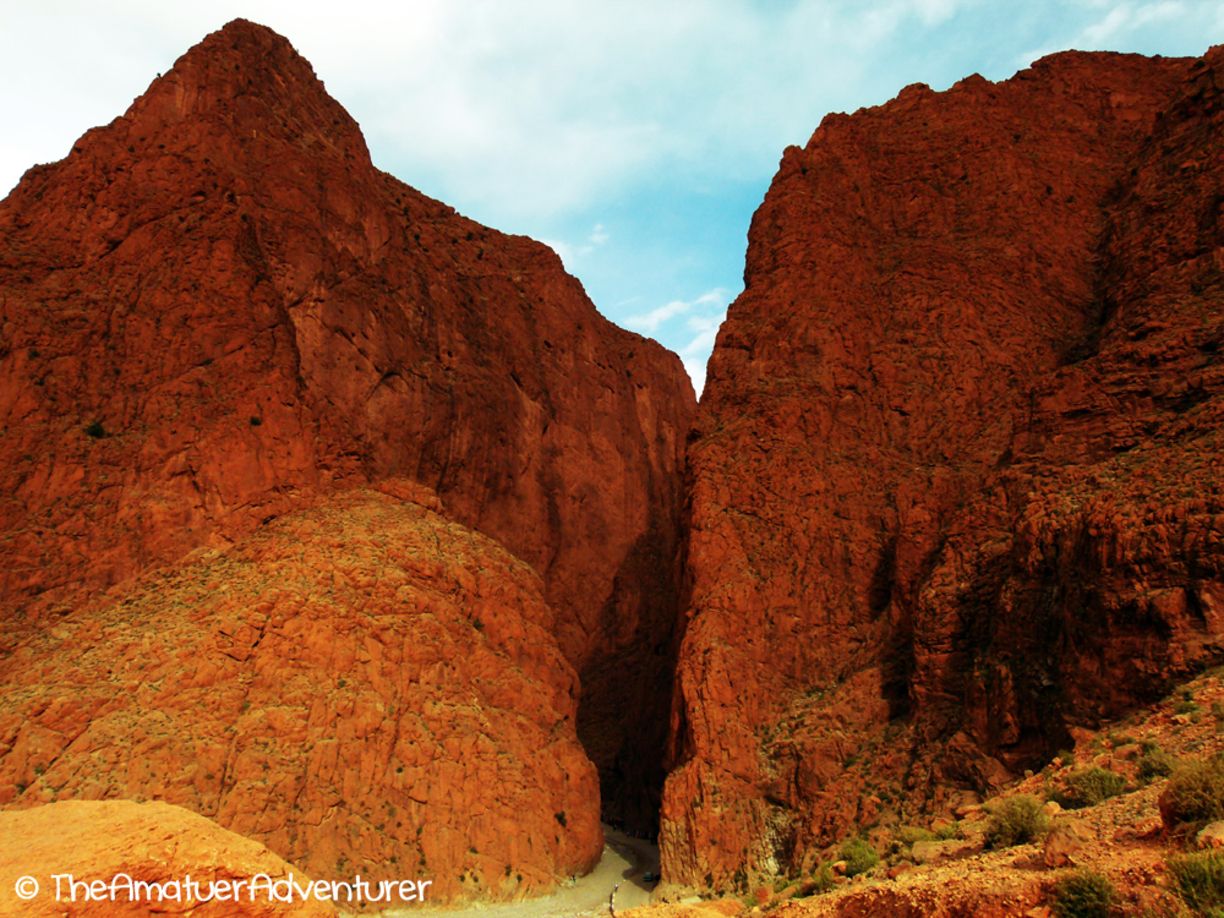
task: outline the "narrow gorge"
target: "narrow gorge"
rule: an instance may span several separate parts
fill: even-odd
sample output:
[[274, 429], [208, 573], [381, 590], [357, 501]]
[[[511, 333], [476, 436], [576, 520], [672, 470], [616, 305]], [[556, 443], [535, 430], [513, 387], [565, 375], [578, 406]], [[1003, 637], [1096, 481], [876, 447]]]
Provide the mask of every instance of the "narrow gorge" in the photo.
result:
[[477, 224], [375, 167], [358, 126], [283, 36], [237, 19], [187, 52], [116, 120], [84, 134], [61, 161], [31, 168], [0, 209], [0, 820], [87, 819], [85, 800], [125, 826], [164, 819], [199, 835], [201, 816], [243, 864], [292, 865], [316, 879], [426, 877], [440, 903], [541, 896], [596, 866], [607, 824], [659, 842], [662, 897], [743, 895], [816, 872], [846, 840], [967, 813], [1224, 661], [1224, 363], [1224, 51], [1193, 59], [1073, 52], [1050, 55], [1002, 83], [970, 75], [942, 93], [914, 84], [880, 107], [827, 116], [805, 146], [788, 148], [749, 230], [743, 289], [719, 331], [700, 405], [678, 356], [604, 319], [550, 247]]

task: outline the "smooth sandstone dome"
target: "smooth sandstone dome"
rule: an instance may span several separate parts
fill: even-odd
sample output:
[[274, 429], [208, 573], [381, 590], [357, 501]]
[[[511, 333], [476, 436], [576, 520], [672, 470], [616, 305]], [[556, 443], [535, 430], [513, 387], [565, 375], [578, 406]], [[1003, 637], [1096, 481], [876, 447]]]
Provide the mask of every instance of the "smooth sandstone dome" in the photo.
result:
[[[338, 910], [326, 901], [270, 901], [263, 894], [242, 896], [235, 903], [236, 887], [221, 885], [257, 882], [262, 894], [265, 877], [279, 884], [291, 879], [303, 887], [312, 879], [256, 842], [223, 829], [207, 819], [182, 808], [159, 802], [105, 801], [66, 801], [22, 810], [0, 812], [0, 915], [18, 918], [136, 918], [154, 911], [183, 912], [189, 903], [196, 918], [282, 918], [331, 918]], [[142, 889], [129, 894], [121, 879], [112, 894], [110, 884], [124, 875], [135, 881], [163, 884], [192, 879], [231, 901], [198, 902], [175, 899], [176, 891], [167, 887], [164, 900], [151, 906]], [[19, 899], [15, 890], [19, 879], [33, 877], [39, 892], [31, 899]], [[108, 884], [104, 892], [71, 887], [70, 883], [98, 883]]]

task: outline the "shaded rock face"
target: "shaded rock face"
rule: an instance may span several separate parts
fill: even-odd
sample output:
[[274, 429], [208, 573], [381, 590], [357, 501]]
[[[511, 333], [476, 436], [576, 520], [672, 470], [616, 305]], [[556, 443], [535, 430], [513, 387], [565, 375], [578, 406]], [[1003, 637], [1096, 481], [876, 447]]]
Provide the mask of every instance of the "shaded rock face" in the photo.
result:
[[[9, 632], [90, 589], [104, 588], [197, 547], [226, 545], [313, 493], [403, 475], [438, 491], [454, 518], [497, 539], [542, 574], [561, 649], [583, 676], [592, 707], [582, 717], [614, 807], [642, 810], [642, 793], [615, 780], [635, 768], [660, 776], [662, 733], [637, 728], [638, 685], [668, 680], [668, 661], [649, 648], [671, 643], [680, 464], [694, 399], [680, 362], [656, 344], [608, 324], [546, 246], [481, 227], [373, 167], [358, 127], [285, 40], [261, 27], [238, 20], [189, 51], [115, 122], [84, 134], [64, 161], [31, 169], [0, 207], [0, 529], [5, 557], [0, 592]], [[665, 700], [647, 718], [658, 724]]]
[[430, 879], [438, 899], [511, 896], [545, 890], [557, 880], [590, 869], [602, 852], [597, 775], [577, 739], [578, 680], [554, 637], [556, 613], [544, 600], [539, 575], [495, 543], [415, 501], [432, 502], [417, 485], [390, 481], [384, 491], [348, 490], [312, 508], [287, 515], [224, 551], [202, 550], [179, 566], [146, 575], [125, 590], [90, 604], [26, 639], [11, 652], [0, 706], [0, 806], [23, 807], [64, 799], [158, 799], [186, 807], [270, 848], [320, 879]]
[[[291, 880], [304, 888], [312, 879], [254, 841], [227, 831], [199, 815], [162, 802], [137, 803], [130, 801], [65, 801], [18, 811], [0, 811], [0, 915], [21, 918], [139, 916], [168, 911], [183, 912], [190, 904], [191, 914], [203, 918], [293, 916], [297, 918], [325, 918], [338, 914], [331, 903], [300, 898], [291, 903], [270, 901], [261, 884], [258, 895], [251, 899], [249, 882], [265, 876], [277, 884]], [[55, 875], [71, 875], [76, 882], [110, 884], [116, 876], [125, 875], [137, 882], [167, 884], [190, 877], [202, 885], [204, 899], [213, 888], [229, 901], [173, 901], [174, 891], [166, 887], [166, 899], [150, 908], [148, 895], [129, 897], [122, 880], [113, 899], [108, 888], [105, 897], [89, 901], [80, 887], [72, 903], [67, 879], [60, 879], [61, 899], [57, 903]], [[40, 884], [39, 895], [23, 902], [14, 891], [18, 878], [33, 876]], [[238, 903], [225, 883], [244, 883]]]
[[999, 85], [972, 76], [942, 94], [915, 85], [881, 108], [827, 117], [804, 149], [790, 148], [750, 231], [745, 288], [720, 331], [690, 451], [689, 609], [678, 663], [671, 771], [664, 794], [662, 853], [665, 880], [715, 888], [811, 861], [815, 848], [901, 808], [944, 807], [951, 786], [988, 786], [1068, 745], [1070, 727], [1115, 715], [1224, 654], [1220, 471], [1221, 369], [1221, 58], [1218, 50], [1199, 62], [1104, 54], [1057, 54]]

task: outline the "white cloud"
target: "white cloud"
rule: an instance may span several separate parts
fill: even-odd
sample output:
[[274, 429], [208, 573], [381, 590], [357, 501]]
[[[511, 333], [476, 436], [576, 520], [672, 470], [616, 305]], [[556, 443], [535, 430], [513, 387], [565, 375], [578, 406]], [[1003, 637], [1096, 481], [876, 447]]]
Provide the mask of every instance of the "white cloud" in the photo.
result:
[[[1027, 66], [1036, 60], [1056, 51], [1068, 49], [1087, 50], [1131, 50], [1140, 47], [1145, 34], [1154, 26], [1164, 23], [1173, 23], [1189, 17], [1192, 11], [1183, 0], [1158, 0], [1146, 3], [1116, 2], [1109, 0], [1082, 0], [1083, 6], [1102, 12], [1101, 16], [1068, 35], [1059, 35], [1057, 41], [1023, 54], [1016, 60], [1019, 66]], [[1219, 24], [1224, 29], [1224, 15]]]
[[[648, 312], [631, 316], [624, 320], [624, 324], [631, 329], [647, 334], [653, 334], [674, 318], [691, 313], [695, 310], [705, 311], [710, 307], [723, 311], [730, 300], [730, 292], [723, 288], [714, 288], [690, 300], [674, 300], [664, 304]], [[709, 314], [691, 316], [685, 323], [688, 328], [702, 329], [709, 323]]]
[[959, 4], [954, 0], [914, 0], [914, 8], [921, 21], [928, 26], [938, 24], [952, 17], [955, 13]]
[[678, 347], [678, 354], [699, 396], [704, 386], [707, 360], [712, 350], [718, 329], [725, 317], [732, 293], [724, 288], [713, 288], [689, 300], [673, 300], [645, 313], [633, 316], [624, 321], [627, 327], [645, 334], [657, 336], [665, 330], [669, 339], [685, 342]]
[[625, 321], [625, 325], [631, 329], [647, 334], [653, 334], [666, 322], [673, 318], [689, 311], [693, 306], [693, 302], [680, 300], [674, 300], [652, 310], [648, 313], [630, 316]]
[[1147, 25], [1157, 22], [1171, 20], [1183, 15], [1186, 11], [1185, 4], [1176, 0], [1161, 0], [1163, 1], [1142, 5], [1135, 14], [1135, 25]]
[[680, 350], [679, 355], [699, 397], [703, 391], [706, 377], [706, 366], [714, 345], [718, 330], [727, 315], [725, 306], [715, 315], [707, 317], [701, 322], [689, 321], [689, 329], [695, 333]]
[[1132, 19], [1132, 13], [1129, 6], [1122, 6], [1111, 9], [1103, 19], [1085, 28], [1081, 34], [1087, 46], [1096, 47], [1114, 37]]
[[[913, 20], [930, 27], [955, 13], [958, 0], [894, 0], [873, 6], [830, 0], [800, 0], [784, 7], [731, 0], [631, 0], [612, 4], [574, 4], [567, 0], [354, 2], [346, 5], [344, 29], [337, 29], [330, 6], [307, 0], [217, 0], [206, 6], [128, 0], [101, 8], [84, 2], [18, 6], [6, 11], [0, 53], [7, 84], [0, 115], [39, 136], [19, 149], [0, 139], [0, 188], [17, 180], [17, 158], [37, 147], [40, 160], [59, 158], [86, 127], [109, 120], [180, 52], [235, 15], [260, 21], [288, 36], [362, 125], [380, 165], [480, 218], [508, 226], [565, 212], [602, 197], [611, 200], [626, 182], [685, 166], [694, 174], [753, 174], [775, 161], [784, 143], [805, 139], [816, 116], [848, 96], [846, 88], [870, 67], [861, 50]], [[86, 124], [73, 115], [73, 109], [89, 112]]]
[[577, 273], [583, 259], [608, 242], [611, 237], [602, 223], [596, 223], [584, 243], [576, 244], [564, 240], [550, 239], [539, 240], [554, 250], [561, 259], [563, 264], [570, 273]]
[[538, 240], [550, 248], [558, 255], [567, 271], [571, 273], [575, 273], [575, 267], [578, 261], [578, 252], [573, 246], [566, 242], [559, 240], [545, 238]]

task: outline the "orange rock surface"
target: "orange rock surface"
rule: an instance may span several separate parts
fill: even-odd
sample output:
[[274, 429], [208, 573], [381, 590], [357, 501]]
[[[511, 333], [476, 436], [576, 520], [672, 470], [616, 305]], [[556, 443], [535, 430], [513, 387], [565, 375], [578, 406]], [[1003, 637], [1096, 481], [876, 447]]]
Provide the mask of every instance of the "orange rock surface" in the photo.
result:
[[584, 678], [593, 705], [582, 721], [606, 774], [644, 768], [661, 785], [662, 729], [634, 722], [659, 723], [667, 705], [668, 661], [648, 648], [669, 643], [674, 614], [681, 456], [695, 398], [679, 360], [657, 344], [607, 323], [547, 246], [478, 225], [373, 167], [359, 128], [284, 38], [238, 19], [188, 52], [120, 117], [83, 135], [63, 161], [31, 169], [0, 207], [0, 546], [0, 595], [8, 641], [20, 624], [200, 546], [224, 546], [317, 492], [395, 477], [412, 478], [440, 493], [454, 518], [499, 540], [543, 575], [562, 651]]
[[[283, 884], [291, 878], [303, 888], [312, 880], [258, 843], [227, 831], [199, 815], [165, 803], [65, 801], [25, 810], [0, 812], [0, 915], [24, 918], [142, 916], [152, 913], [189, 913], [200, 918], [291, 916], [298, 918], [324, 918], [338, 914], [334, 905], [320, 900], [271, 901], [263, 893], [267, 880]], [[166, 884], [191, 878], [201, 884], [203, 898], [213, 891], [218, 901], [204, 902], [187, 898], [188, 889], [165, 887], [162, 902], [129, 889], [121, 879], [112, 894], [109, 884], [122, 875], [148, 883]], [[36, 896], [22, 900], [16, 894], [17, 880], [31, 877], [39, 884]], [[261, 886], [252, 899], [249, 884], [238, 890], [223, 883], [249, 883], [254, 877]], [[74, 883], [107, 883], [107, 888], [84, 889]]]
[[[65, 799], [158, 799], [186, 807], [264, 845], [321, 879], [430, 879], [437, 898], [521, 896], [590, 868], [602, 852], [597, 776], [576, 738], [577, 678], [554, 638], [556, 613], [542, 599], [542, 583], [532, 569], [490, 540], [423, 506], [380, 491], [352, 490], [268, 524], [226, 551], [202, 550], [180, 566], [144, 576], [128, 588], [83, 606], [20, 642], [2, 666], [5, 688], [0, 704], [0, 806], [25, 807]], [[393, 483], [394, 494], [425, 499], [417, 485]]]
[[942, 94], [914, 85], [883, 107], [827, 117], [804, 149], [790, 148], [750, 231], [745, 287], [719, 334], [690, 452], [692, 520], [688, 561], [691, 595], [678, 667], [671, 772], [665, 790], [661, 846], [664, 880], [686, 886], [747, 889], [754, 877], [810, 867], [818, 848], [906, 809], [949, 809], [963, 789], [984, 790], [1044, 761], [1081, 726], [1112, 716], [1167, 689], [1171, 680], [1224, 657], [1224, 501], [1219, 463], [1222, 390], [1221, 53], [1200, 61], [1073, 53], [1055, 55], [999, 85], [971, 76]]

